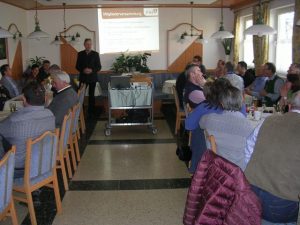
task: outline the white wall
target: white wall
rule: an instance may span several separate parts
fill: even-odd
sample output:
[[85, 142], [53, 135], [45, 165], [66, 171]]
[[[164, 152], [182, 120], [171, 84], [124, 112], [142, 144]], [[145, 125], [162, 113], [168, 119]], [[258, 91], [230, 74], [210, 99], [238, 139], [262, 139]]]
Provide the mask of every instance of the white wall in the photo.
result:
[[[59, 46], [50, 45], [50, 43], [58, 32], [63, 30], [63, 10], [38, 10], [38, 16], [42, 30], [50, 34], [52, 38], [38, 41], [34, 40], [25, 40], [28, 44], [28, 52], [24, 57], [24, 61], [36, 56], [43, 56], [50, 60], [53, 63], [60, 64], [60, 51]], [[180, 23], [186, 22], [190, 23], [190, 9], [186, 8], [160, 8], [160, 51], [153, 53], [149, 60], [149, 67], [153, 70], [167, 70], [167, 30], [172, 28]], [[219, 29], [220, 15], [220, 9], [198, 9], [194, 8], [194, 24], [198, 29], [202, 29], [204, 32], [204, 38], [208, 39], [210, 35]], [[68, 9], [66, 12], [66, 17], [67, 27], [73, 24], [82, 24], [92, 30], [95, 30], [97, 35], [97, 51], [98, 49], [98, 28], [97, 9]], [[225, 58], [223, 47], [217, 40], [209, 40], [208, 43], [203, 45], [203, 61], [207, 68], [214, 68], [218, 59]], [[23, 34], [26, 35], [34, 30], [34, 17], [35, 11], [27, 11], [25, 20], [23, 15], [20, 24]], [[228, 9], [224, 9], [224, 25], [226, 30], [233, 30], [233, 13]], [[116, 55], [112, 54], [108, 54], [106, 55], [101, 55], [101, 59], [103, 66], [103, 70], [109, 70]], [[81, 49], [82, 43], [74, 47], [79, 50]], [[0, 13], [0, 21], [2, 22], [4, 17], [2, 13]], [[14, 13], [10, 13], [11, 9], [7, 9], [12, 16], [13, 17], [17, 18]], [[9, 8], [14, 8], [13, 11], [23, 11], [14, 7]], [[8, 21], [14, 21], [12, 18]], [[0, 4], [7, 5], [2, 3]]]
[[[22, 9], [13, 6], [0, 2], [0, 26], [5, 29], [8, 29], [8, 27], [11, 23], [15, 23], [23, 35], [27, 35], [26, 11]], [[17, 45], [18, 42], [9, 37], [8, 42], [8, 47], [9, 53], [8, 51], [10, 65], [12, 65], [14, 58]], [[23, 59], [27, 58], [28, 53], [27, 40], [23, 38], [21, 41], [22, 41], [22, 45]], [[0, 60], [0, 65], [7, 63], [7, 61], [5, 60]], [[23, 62], [23, 66], [25, 67], [25, 62]], [[16, 29], [12, 29], [13, 31]]]

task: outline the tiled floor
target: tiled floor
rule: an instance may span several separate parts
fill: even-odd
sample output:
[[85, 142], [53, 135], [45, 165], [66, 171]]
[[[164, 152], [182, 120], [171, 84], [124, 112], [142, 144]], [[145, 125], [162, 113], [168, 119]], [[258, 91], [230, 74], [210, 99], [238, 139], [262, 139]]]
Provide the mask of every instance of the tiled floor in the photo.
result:
[[[88, 121], [88, 134], [81, 139], [81, 146], [82, 158], [77, 170], [70, 184], [70, 190], [65, 194], [62, 187], [61, 194], [63, 198], [63, 213], [57, 216], [51, 189], [43, 189], [41, 198], [42, 204], [35, 207], [39, 225], [120, 225], [138, 225], [142, 224], [169, 225], [182, 224], [182, 218], [188, 187], [190, 183], [190, 177], [184, 163], [179, 161], [175, 153], [176, 141], [166, 120], [161, 118], [154, 120], [159, 132], [154, 136], [147, 127], [114, 127], [111, 136], [105, 138], [104, 131], [105, 121]], [[27, 207], [17, 204], [16, 205], [20, 221], [24, 225], [30, 224]], [[11, 224], [8, 218], [2, 225]]]

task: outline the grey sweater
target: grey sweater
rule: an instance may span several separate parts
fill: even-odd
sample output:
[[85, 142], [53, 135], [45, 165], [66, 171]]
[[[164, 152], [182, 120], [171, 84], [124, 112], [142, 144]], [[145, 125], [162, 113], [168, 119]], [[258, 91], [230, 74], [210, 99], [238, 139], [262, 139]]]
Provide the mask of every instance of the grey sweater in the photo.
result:
[[[200, 122], [200, 127], [208, 132], [208, 134], [213, 135], [215, 138], [217, 146], [217, 154], [225, 158], [233, 163], [237, 165], [244, 171], [246, 166], [245, 161], [245, 149], [247, 137], [251, 134], [254, 128], [251, 124], [243, 114], [239, 112], [224, 111], [223, 113], [219, 114], [213, 113], [203, 116]], [[211, 146], [208, 142], [206, 146]]]
[[55, 124], [56, 128], [60, 128], [63, 122], [64, 117], [68, 112], [78, 101], [77, 93], [75, 92], [71, 86], [58, 93], [57, 94], [54, 98], [53, 100], [48, 107], [51, 110], [55, 117]]

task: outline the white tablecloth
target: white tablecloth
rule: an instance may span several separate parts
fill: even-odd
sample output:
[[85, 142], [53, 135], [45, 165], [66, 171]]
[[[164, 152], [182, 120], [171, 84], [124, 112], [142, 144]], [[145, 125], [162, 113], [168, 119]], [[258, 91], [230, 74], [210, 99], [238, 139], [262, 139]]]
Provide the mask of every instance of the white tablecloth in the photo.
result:
[[[101, 96], [102, 94], [102, 90], [100, 85], [98, 81], [96, 84], [94, 95], [95, 96]], [[86, 90], [85, 96], [89, 96], [89, 85]]]
[[152, 90], [151, 88], [143, 90], [137, 89], [121, 90], [117, 90], [109, 89], [111, 107], [124, 107], [145, 106], [151, 106], [152, 102]]
[[0, 111], [0, 121], [1, 121], [8, 117], [11, 113], [10, 111]]
[[4, 106], [3, 111], [8, 111], [12, 110], [9, 108], [11, 108], [10, 106], [11, 104], [15, 104], [16, 106], [16, 110], [20, 109], [24, 107], [23, 102], [24, 101], [9, 99], [11, 100], [6, 101]]
[[172, 87], [176, 85], [176, 80], [166, 80], [163, 85], [162, 92], [166, 94], [174, 94], [173, 91]]

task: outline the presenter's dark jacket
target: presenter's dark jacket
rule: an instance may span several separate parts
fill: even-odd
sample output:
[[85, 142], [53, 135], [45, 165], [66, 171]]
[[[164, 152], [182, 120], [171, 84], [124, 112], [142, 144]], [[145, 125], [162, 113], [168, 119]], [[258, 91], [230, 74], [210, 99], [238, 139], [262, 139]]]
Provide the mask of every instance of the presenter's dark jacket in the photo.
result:
[[[79, 80], [80, 82], [89, 83], [97, 82], [98, 81], [97, 76], [97, 72], [102, 69], [101, 68], [102, 66], [101, 65], [100, 58], [98, 52], [92, 50], [87, 54], [85, 50], [78, 52], [77, 60], [76, 64], [76, 68], [79, 72]], [[93, 72], [90, 74], [86, 74], [83, 72], [85, 68], [91, 68]]]

